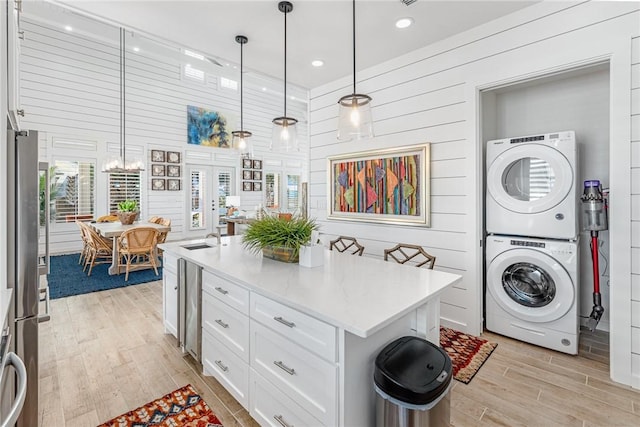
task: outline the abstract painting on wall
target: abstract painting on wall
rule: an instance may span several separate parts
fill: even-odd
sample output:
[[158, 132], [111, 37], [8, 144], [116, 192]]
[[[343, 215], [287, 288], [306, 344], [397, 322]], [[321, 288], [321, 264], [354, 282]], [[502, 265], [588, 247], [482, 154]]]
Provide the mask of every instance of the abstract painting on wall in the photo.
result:
[[413, 146], [348, 154], [328, 158], [329, 206], [329, 218], [430, 226], [429, 203], [430, 196], [429, 179], [429, 143]]
[[231, 144], [231, 132], [228, 127], [227, 120], [220, 112], [212, 111], [193, 106], [187, 106], [188, 132], [188, 143], [198, 145], [225, 148], [230, 148]]

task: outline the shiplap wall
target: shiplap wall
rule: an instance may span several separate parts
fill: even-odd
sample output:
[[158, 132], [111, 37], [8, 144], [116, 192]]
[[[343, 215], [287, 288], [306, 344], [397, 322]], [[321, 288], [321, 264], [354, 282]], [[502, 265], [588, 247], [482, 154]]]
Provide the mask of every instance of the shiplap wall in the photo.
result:
[[[107, 213], [107, 175], [99, 172], [104, 158], [119, 153], [119, 50], [117, 41], [110, 42], [103, 37], [65, 32], [61, 28], [32, 17], [24, 17], [23, 22], [25, 33], [21, 55], [21, 105], [25, 112], [22, 128], [40, 130], [41, 159], [52, 162], [57, 158], [81, 158], [96, 162], [96, 216]], [[181, 77], [181, 64], [175, 59], [147, 55], [128, 51], [126, 64], [126, 144], [128, 156], [136, 155], [146, 160], [146, 170], [143, 174], [142, 203], [142, 219], [154, 215], [172, 218], [172, 230], [169, 239], [180, 239], [185, 233], [185, 212], [186, 162], [193, 163], [234, 167], [236, 171], [236, 191], [242, 197], [241, 209], [251, 210], [263, 200], [263, 192], [242, 192], [240, 158], [234, 150], [187, 145], [186, 112], [187, 104], [226, 113], [233, 130], [239, 128], [240, 106], [239, 92], [219, 87], [217, 75], [206, 74], [206, 85]], [[300, 152], [283, 155], [270, 152], [271, 119], [282, 114], [283, 96], [271, 90], [263, 92], [261, 82], [264, 76], [245, 75], [244, 106], [244, 127], [253, 133], [254, 158], [280, 166], [293, 165], [295, 170], [305, 178], [308, 152], [307, 104], [305, 99], [288, 100], [288, 112], [299, 120], [298, 133]], [[182, 191], [151, 191], [150, 153], [152, 149], [182, 151]], [[52, 253], [79, 250], [80, 242], [76, 224], [54, 224], [52, 228]]]
[[[443, 323], [476, 334], [481, 333], [483, 299], [482, 268], [482, 147], [480, 123], [480, 90], [493, 88], [604, 60], [611, 61], [611, 207], [612, 307], [616, 307], [612, 324], [612, 376], [616, 381], [632, 384], [630, 333], [631, 319], [630, 276], [640, 271], [640, 250], [629, 246], [631, 202], [636, 220], [640, 215], [640, 195], [630, 195], [629, 187], [631, 171], [627, 163], [631, 146], [629, 130], [633, 121], [637, 140], [640, 118], [630, 115], [629, 80], [631, 39], [640, 35], [639, 2], [584, 2], [578, 3], [542, 2], [513, 14], [382, 64], [358, 72], [358, 91], [373, 96], [373, 112], [376, 137], [372, 140], [343, 143], [336, 142], [337, 108], [335, 102], [342, 95], [349, 92], [349, 77], [312, 90], [310, 101], [310, 207], [312, 215], [317, 216], [327, 239], [340, 234], [355, 236], [365, 244], [367, 255], [380, 257], [384, 248], [402, 242], [419, 244], [438, 257], [435, 268], [462, 274], [462, 283], [442, 295], [441, 314]], [[431, 141], [432, 227], [428, 228], [340, 222], [326, 219], [327, 189], [326, 157], [342, 153], [415, 144]]]

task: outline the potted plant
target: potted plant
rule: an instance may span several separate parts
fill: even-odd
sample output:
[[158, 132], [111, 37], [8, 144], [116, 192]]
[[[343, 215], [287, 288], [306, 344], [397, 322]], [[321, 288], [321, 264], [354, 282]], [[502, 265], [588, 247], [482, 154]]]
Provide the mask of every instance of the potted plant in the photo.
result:
[[256, 253], [262, 251], [264, 257], [286, 262], [298, 262], [299, 258], [300, 246], [308, 243], [311, 239], [312, 231], [318, 228], [315, 220], [301, 217], [294, 217], [290, 219], [278, 217], [267, 216], [263, 218], [251, 223], [243, 236], [243, 244], [249, 250]]
[[138, 215], [138, 206], [137, 201], [133, 200], [125, 200], [117, 204], [119, 205], [116, 214], [123, 225], [128, 225], [133, 223], [136, 219]]

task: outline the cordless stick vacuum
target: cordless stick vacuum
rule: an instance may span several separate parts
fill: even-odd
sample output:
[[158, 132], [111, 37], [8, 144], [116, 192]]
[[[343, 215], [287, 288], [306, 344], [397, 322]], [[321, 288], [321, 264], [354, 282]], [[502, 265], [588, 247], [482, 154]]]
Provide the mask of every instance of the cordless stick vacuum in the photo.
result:
[[594, 284], [593, 297], [593, 308], [586, 325], [591, 331], [595, 331], [596, 327], [605, 311], [601, 303], [601, 297], [599, 280], [600, 276], [599, 270], [598, 241], [598, 235], [599, 231], [608, 229], [607, 212], [607, 202], [603, 195], [601, 185], [599, 180], [589, 180], [584, 182], [584, 191], [581, 199], [583, 204], [584, 224], [584, 229], [590, 231], [591, 239], [590, 245], [593, 267], [593, 280]]

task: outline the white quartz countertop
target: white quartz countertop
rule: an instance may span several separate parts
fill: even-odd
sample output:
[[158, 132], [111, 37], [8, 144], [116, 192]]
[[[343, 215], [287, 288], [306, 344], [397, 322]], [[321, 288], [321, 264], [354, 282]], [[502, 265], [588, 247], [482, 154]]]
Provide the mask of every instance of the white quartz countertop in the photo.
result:
[[222, 237], [220, 246], [212, 241], [215, 246], [203, 249], [189, 250], [182, 247], [203, 242], [203, 240], [172, 242], [158, 245], [165, 251], [195, 263], [220, 276], [245, 286], [251, 290], [327, 322], [358, 336], [365, 338], [422, 305], [451, 285], [462, 280], [459, 275], [389, 262], [369, 257], [348, 255], [324, 249], [324, 265], [312, 268], [303, 267], [298, 264], [285, 263], [269, 259], [247, 251], [242, 245], [242, 236]]

